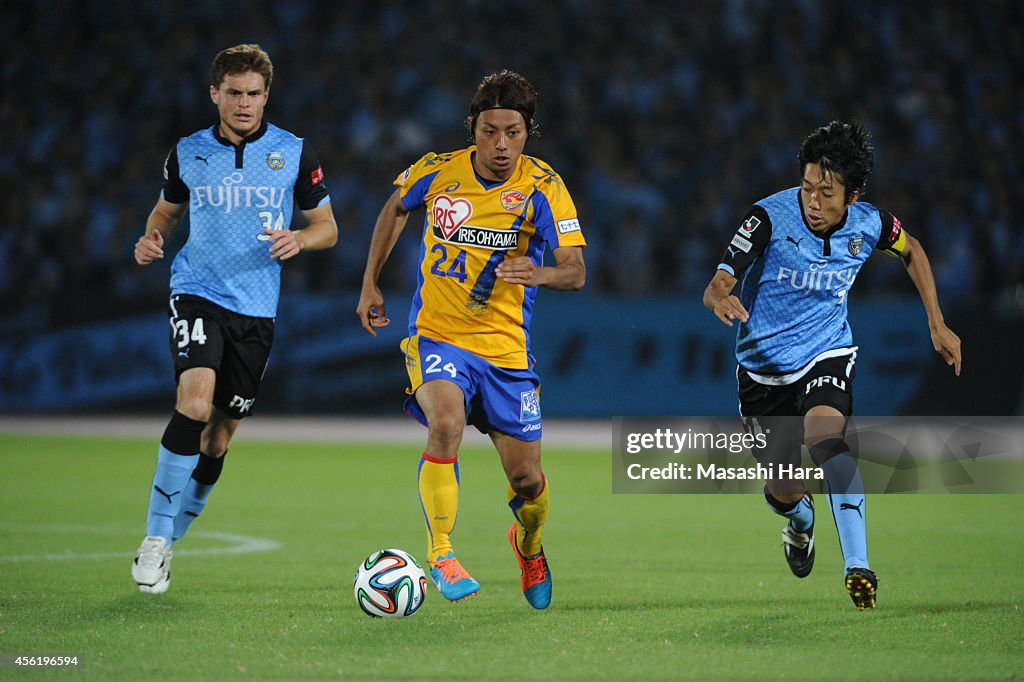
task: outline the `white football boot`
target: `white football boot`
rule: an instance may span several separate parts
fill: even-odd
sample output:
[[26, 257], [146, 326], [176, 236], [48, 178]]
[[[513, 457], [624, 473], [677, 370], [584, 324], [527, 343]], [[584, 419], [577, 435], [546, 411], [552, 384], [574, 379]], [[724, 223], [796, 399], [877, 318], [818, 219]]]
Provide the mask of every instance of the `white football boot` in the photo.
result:
[[146, 536], [142, 541], [132, 565], [132, 576], [142, 593], [158, 594], [166, 592], [170, 582], [170, 566], [172, 553], [164, 538], [155, 536]]

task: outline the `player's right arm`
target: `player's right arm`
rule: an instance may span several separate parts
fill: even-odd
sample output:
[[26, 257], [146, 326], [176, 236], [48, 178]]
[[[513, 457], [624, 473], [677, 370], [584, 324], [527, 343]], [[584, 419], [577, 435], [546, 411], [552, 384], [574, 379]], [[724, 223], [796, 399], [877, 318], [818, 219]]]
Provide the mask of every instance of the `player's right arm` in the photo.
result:
[[147, 265], [164, 256], [163, 244], [170, 239], [184, 214], [190, 194], [189, 190], [180, 177], [176, 144], [168, 154], [164, 166], [164, 185], [161, 195], [148, 218], [145, 232], [135, 244], [134, 255], [136, 262], [140, 265]]
[[364, 273], [360, 297], [356, 310], [363, 328], [373, 336], [377, 335], [375, 329], [387, 326], [390, 321], [387, 317], [382, 293], [377, 283], [381, 270], [405, 226], [409, 215], [401, 199], [401, 189], [396, 189], [386, 202], [379, 214], [374, 228]]
[[145, 234], [141, 236], [135, 244], [134, 255], [136, 262], [140, 265], [147, 265], [158, 259], [162, 259], [164, 255], [163, 250], [164, 243], [169, 240], [184, 214], [187, 203], [177, 204], [169, 202], [161, 196], [151, 212], [147, 221]]
[[733, 326], [733, 320], [747, 321], [749, 316], [747, 312], [737, 297], [732, 292], [738, 279], [720, 268], [715, 274], [705, 290], [703, 296], [703, 304], [716, 315], [715, 316], [728, 326]]
[[743, 221], [724, 252], [715, 274], [703, 293], [703, 303], [720, 320], [729, 327], [733, 326], [733, 319], [745, 322], [749, 319], [749, 314], [738, 298], [732, 292], [738, 280], [750, 265], [755, 260], [765, 251], [771, 239], [772, 227], [767, 211], [763, 207], [755, 205], [746, 215]]

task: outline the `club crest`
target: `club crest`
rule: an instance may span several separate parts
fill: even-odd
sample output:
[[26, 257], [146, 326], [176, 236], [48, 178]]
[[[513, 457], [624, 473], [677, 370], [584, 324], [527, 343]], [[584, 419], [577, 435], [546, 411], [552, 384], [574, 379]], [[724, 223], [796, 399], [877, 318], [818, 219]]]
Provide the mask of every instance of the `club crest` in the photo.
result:
[[500, 201], [504, 209], [511, 212], [514, 212], [520, 209], [526, 201], [526, 197], [523, 193], [513, 189], [509, 189], [503, 191], [500, 195]]
[[854, 256], [858, 255], [861, 250], [863, 242], [863, 237], [859, 235], [850, 237], [848, 244], [848, 250], [851, 255]]
[[268, 154], [266, 162], [269, 168], [276, 171], [282, 169], [285, 165], [285, 157], [281, 152], [273, 151]]

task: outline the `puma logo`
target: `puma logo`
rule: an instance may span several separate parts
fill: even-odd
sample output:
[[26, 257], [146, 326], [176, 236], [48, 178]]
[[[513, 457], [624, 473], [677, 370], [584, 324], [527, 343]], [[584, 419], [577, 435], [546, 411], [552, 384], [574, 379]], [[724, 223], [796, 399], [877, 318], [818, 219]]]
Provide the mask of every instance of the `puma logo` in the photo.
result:
[[172, 497], [175, 495], [180, 495], [182, 491], [176, 491], [169, 494], [156, 485], [154, 485], [154, 490], [160, 494], [167, 498], [168, 504], [172, 504]]
[[793, 237], [787, 235], [786, 240], [788, 242], [792, 242], [790, 243], [794, 244], [795, 248], [799, 249], [800, 242], [804, 239], [802, 238], [798, 240], [793, 239]]
[[840, 503], [840, 511], [845, 510], [851, 510], [856, 511], [861, 518], [863, 518], [861, 507], [864, 503], [864, 498], [856, 505], [845, 503]]
[[208, 165], [208, 161], [206, 160], [209, 158], [209, 154], [207, 157], [202, 157], [198, 155], [195, 155], [195, 160], [203, 161], [206, 165]]

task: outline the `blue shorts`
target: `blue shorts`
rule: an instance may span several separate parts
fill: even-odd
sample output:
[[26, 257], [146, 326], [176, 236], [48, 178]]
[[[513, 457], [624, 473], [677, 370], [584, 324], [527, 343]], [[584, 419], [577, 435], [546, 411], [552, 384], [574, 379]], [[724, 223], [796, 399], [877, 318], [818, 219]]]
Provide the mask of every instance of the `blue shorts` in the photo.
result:
[[518, 370], [498, 367], [478, 356], [453, 345], [418, 335], [402, 340], [402, 346], [411, 385], [404, 406], [405, 412], [426, 426], [427, 420], [415, 397], [416, 390], [424, 383], [434, 380], [447, 380], [459, 386], [463, 391], [467, 421], [483, 433], [497, 431], [522, 441], [536, 441], [542, 437], [542, 421], [539, 400], [540, 381], [532, 369]]

